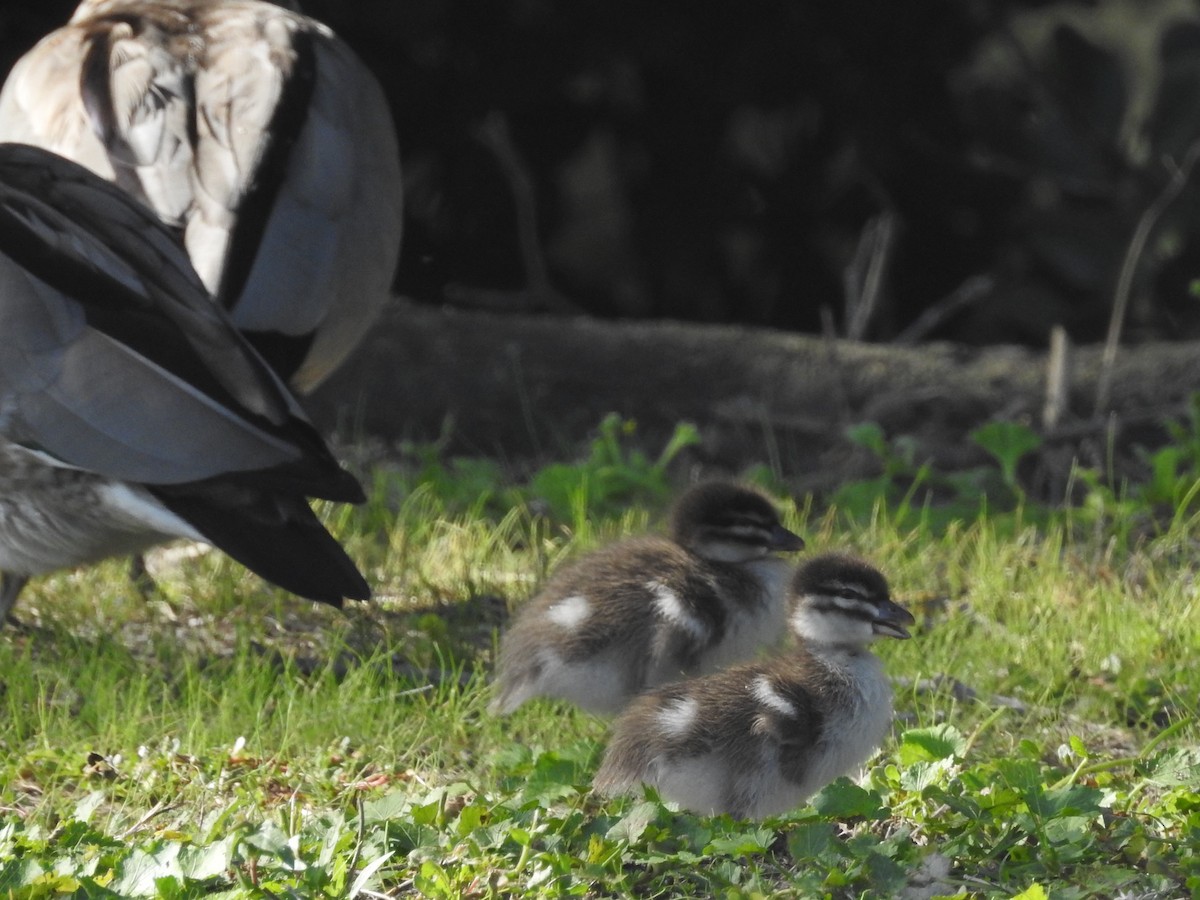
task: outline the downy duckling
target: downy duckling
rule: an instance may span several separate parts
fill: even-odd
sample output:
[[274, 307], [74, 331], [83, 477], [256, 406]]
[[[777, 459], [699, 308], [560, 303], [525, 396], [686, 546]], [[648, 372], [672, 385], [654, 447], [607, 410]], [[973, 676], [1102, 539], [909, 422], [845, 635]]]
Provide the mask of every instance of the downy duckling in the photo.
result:
[[614, 725], [614, 733], [594, 782], [597, 792], [607, 795], [634, 792], [642, 784], [652, 785], [662, 797], [696, 813], [758, 819], [792, 810], [829, 782], [860, 767], [878, 748], [892, 721], [891, 689], [880, 660], [867, 648], [878, 637], [908, 638], [913, 616], [890, 599], [887, 582], [875, 568], [855, 558], [826, 553], [798, 569], [791, 586], [794, 604], [789, 626], [799, 639], [798, 646], [771, 660], [734, 667], [718, 673], [662, 687], [636, 699]]
[[674, 504], [669, 537], [643, 537], [620, 541], [560, 569], [521, 611], [501, 642], [492, 710], [508, 714], [534, 696], [562, 698], [599, 714], [616, 713], [638, 692], [690, 675], [709, 672], [751, 658], [762, 646], [778, 641], [785, 631], [788, 564], [774, 554], [803, 549], [803, 540], [783, 526], [772, 503], [758, 491], [728, 482], [706, 482], [690, 489]]

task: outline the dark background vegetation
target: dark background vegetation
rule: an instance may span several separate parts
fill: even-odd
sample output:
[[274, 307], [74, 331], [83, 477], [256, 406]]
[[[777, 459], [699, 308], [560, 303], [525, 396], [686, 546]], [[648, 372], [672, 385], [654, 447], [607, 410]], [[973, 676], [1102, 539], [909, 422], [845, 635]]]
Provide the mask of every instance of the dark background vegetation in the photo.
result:
[[[931, 0], [923, 3], [634, 0], [307, 0], [304, 9], [341, 33], [379, 76], [391, 101], [403, 146], [408, 214], [398, 290], [420, 302], [563, 309], [562, 296], [597, 316], [750, 323], [804, 331], [833, 330], [875, 340], [944, 338], [973, 343], [1015, 341], [1040, 345], [1057, 322], [1079, 342], [1103, 337], [1118, 271], [1134, 231], [1200, 133], [1200, 17], [1192, 0], [1122, 3]], [[1167, 207], [1138, 258], [1127, 335], [1150, 338], [1200, 335], [1200, 305], [1188, 288], [1200, 271], [1196, 189], [1189, 185]], [[74, 3], [6, 4], [0, 15], [0, 68], [68, 18]], [[862, 295], [872, 259], [880, 265], [876, 298], [857, 326], [844, 297]], [[536, 240], [520, 245], [529, 222]]]

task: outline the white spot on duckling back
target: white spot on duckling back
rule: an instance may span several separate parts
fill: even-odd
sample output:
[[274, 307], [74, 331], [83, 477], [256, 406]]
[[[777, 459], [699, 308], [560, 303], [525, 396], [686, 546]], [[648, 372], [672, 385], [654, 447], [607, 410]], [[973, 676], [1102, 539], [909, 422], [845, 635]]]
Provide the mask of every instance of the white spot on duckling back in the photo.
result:
[[709, 635], [709, 626], [702, 620], [694, 616], [674, 591], [657, 581], [646, 582], [646, 587], [652, 595], [654, 608], [663, 619], [687, 632], [697, 639], [706, 639]]
[[752, 684], [752, 693], [755, 699], [764, 706], [786, 717], [795, 718], [798, 712], [794, 704], [775, 689], [767, 675], [763, 674], [757, 677]]
[[664, 734], [674, 737], [683, 735], [687, 733], [696, 719], [699, 709], [698, 701], [694, 698], [680, 698], [668, 702], [659, 712], [657, 717], [658, 723]]
[[575, 630], [590, 615], [590, 605], [586, 597], [579, 595], [571, 595], [555, 603], [548, 609], [546, 614], [548, 619], [555, 624], [569, 631]]

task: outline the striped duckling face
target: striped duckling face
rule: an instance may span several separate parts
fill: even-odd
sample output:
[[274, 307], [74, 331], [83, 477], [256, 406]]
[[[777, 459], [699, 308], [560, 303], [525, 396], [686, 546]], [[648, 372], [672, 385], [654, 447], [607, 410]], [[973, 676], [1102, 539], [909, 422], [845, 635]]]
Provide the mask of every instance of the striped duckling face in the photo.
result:
[[782, 525], [777, 511], [768, 499], [753, 489], [727, 482], [710, 482], [695, 486], [680, 497], [673, 510], [670, 534], [676, 543], [703, 559], [716, 562], [743, 563], [766, 557], [773, 553], [803, 550], [805, 541]]
[[802, 639], [817, 644], [863, 646], [880, 637], [910, 638], [907, 627], [916, 623], [912, 614], [891, 600], [886, 580], [880, 572], [865, 562], [845, 554], [829, 553], [812, 559], [797, 571], [792, 582], [793, 611], [791, 617], [792, 630]]

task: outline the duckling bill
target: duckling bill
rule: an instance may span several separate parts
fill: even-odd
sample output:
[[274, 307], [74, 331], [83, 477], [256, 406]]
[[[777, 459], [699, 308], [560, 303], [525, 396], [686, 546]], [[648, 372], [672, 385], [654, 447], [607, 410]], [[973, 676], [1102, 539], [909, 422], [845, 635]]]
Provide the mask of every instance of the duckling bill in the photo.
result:
[[753, 656], [762, 646], [777, 642], [785, 631], [785, 591], [789, 567], [777, 554], [802, 549], [803, 540], [783, 526], [771, 501], [754, 489], [727, 482], [709, 482], [684, 492], [672, 510], [670, 537], [641, 537], [615, 543], [560, 569], [519, 613], [501, 642], [492, 710], [508, 714], [533, 697], [561, 698], [603, 715], [619, 711], [641, 690], [688, 676], [715, 670]]

